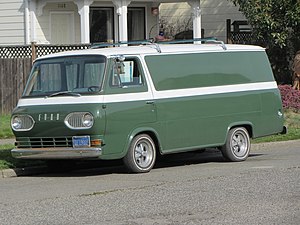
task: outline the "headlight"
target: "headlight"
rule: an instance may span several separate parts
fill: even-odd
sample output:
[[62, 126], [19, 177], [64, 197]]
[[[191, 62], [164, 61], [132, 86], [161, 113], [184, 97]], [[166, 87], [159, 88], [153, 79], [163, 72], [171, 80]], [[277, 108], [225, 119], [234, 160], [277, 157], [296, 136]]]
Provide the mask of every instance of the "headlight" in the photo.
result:
[[85, 113], [87, 114], [84, 114], [82, 121], [82, 122], [85, 127], [92, 127], [93, 123], [93, 116], [89, 113]]
[[12, 117], [11, 122], [11, 126], [14, 131], [28, 131], [32, 129], [35, 123], [32, 117], [28, 115], [16, 115]]
[[16, 130], [20, 129], [22, 126], [22, 122], [20, 117], [17, 116], [13, 118], [11, 124], [13, 129]]
[[66, 126], [72, 129], [88, 129], [92, 127], [94, 122], [94, 119], [92, 114], [88, 112], [75, 112], [67, 115], [66, 119], [65, 117], [65, 122]]

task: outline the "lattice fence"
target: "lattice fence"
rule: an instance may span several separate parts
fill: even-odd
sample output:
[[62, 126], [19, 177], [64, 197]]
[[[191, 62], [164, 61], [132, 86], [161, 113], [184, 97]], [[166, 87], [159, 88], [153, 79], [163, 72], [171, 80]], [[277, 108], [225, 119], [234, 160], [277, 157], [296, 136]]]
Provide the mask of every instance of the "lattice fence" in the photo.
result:
[[253, 42], [253, 36], [251, 32], [231, 32], [231, 40], [233, 44], [252, 44]]
[[70, 45], [38, 45], [33, 44], [33, 45], [12, 46], [0, 46], [0, 58], [3, 59], [25, 58], [30, 58], [34, 59], [48, 54], [60, 52], [65, 51], [77, 50], [90, 48], [90, 44]]
[[263, 47], [266, 47], [267, 45], [267, 41], [262, 38], [262, 39], [257, 38], [252, 32], [231, 32], [230, 37], [230, 42], [233, 44], [244, 44], [259, 45]]
[[50, 54], [55, 53], [66, 51], [79, 50], [91, 48], [89, 47], [92, 45], [88, 44], [84, 44], [79, 45], [36, 45], [35, 48], [36, 57], [38, 58], [39, 57]]
[[31, 46], [27, 45], [29, 46], [0, 46], [0, 58], [3, 59], [24, 58], [31, 58], [32, 54], [32, 50]]

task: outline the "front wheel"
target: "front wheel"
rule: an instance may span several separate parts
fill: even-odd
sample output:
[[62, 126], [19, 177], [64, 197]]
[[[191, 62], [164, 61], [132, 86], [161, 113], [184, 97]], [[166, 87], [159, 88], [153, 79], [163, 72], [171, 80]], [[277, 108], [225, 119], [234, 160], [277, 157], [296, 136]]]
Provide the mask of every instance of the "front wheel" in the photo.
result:
[[228, 132], [228, 134], [227, 139], [225, 145], [222, 147], [221, 151], [224, 157], [228, 160], [233, 162], [237, 162], [246, 160], [249, 155], [250, 149], [250, 138], [247, 130], [243, 127], [237, 127], [232, 129]]
[[129, 172], [138, 173], [143, 173], [148, 172], [153, 168], [156, 158], [156, 148], [154, 143], [151, 137], [145, 134], [141, 134], [134, 137], [129, 147], [128, 151], [126, 155], [123, 159], [123, 161]]

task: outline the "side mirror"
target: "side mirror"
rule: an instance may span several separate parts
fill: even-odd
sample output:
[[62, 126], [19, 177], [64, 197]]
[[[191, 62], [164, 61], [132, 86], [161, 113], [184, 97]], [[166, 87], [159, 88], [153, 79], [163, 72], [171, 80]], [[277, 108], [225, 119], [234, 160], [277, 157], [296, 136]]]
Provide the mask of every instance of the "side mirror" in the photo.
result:
[[125, 56], [123, 55], [116, 55], [115, 57], [115, 61], [118, 62], [124, 62], [125, 60]]

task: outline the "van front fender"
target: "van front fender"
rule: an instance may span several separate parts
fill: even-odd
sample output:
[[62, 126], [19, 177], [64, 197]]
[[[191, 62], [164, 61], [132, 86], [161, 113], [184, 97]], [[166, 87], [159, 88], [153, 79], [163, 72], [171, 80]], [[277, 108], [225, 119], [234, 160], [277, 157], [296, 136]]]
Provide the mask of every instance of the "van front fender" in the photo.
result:
[[133, 130], [128, 137], [128, 139], [124, 149], [122, 153], [123, 157], [126, 155], [130, 144], [135, 136], [139, 135], [140, 134], [146, 134], [150, 136], [154, 142], [156, 146], [156, 148], [161, 154], [161, 150], [162, 148], [160, 143], [161, 143], [158, 133], [154, 128], [150, 127], [140, 127]]

